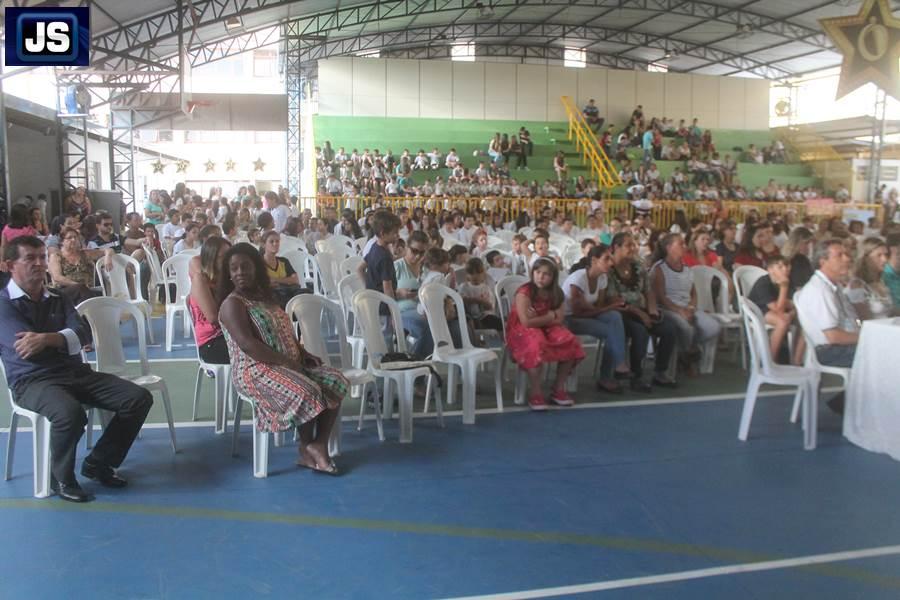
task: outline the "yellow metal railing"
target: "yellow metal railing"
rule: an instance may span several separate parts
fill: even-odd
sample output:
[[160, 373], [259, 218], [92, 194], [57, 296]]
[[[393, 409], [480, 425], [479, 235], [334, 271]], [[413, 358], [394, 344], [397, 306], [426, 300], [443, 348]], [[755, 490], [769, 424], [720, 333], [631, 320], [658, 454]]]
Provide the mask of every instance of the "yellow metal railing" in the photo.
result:
[[599, 188], [608, 189], [622, 184], [617, 169], [600, 144], [592, 130], [588, 125], [582, 113], [569, 96], [562, 96], [561, 101], [567, 114], [568, 124], [568, 139], [574, 141], [577, 150], [581, 151], [584, 160], [590, 167], [592, 176], [597, 179]]
[[[717, 217], [728, 218], [740, 222], [750, 210], [757, 210], [763, 217], [770, 212], [784, 213], [788, 211], [794, 212], [798, 220], [809, 214], [817, 220], [833, 216], [842, 216], [844, 209], [872, 210], [880, 221], [883, 208], [881, 204], [839, 204], [815, 206], [800, 202], [759, 202], [732, 200], [718, 202], [654, 200], [650, 218], [656, 227], [667, 229], [674, 221], [677, 210], [683, 211], [687, 219], [699, 218], [704, 222], [712, 224]], [[435, 199], [416, 197], [380, 197], [380, 206], [395, 211], [401, 208], [413, 209], [421, 208], [427, 211], [458, 210], [469, 213], [477, 209], [487, 212], [500, 214], [505, 222], [513, 221], [523, 210], [534, 216], [547, 207], [565, 212], [574, 218], [578, 226], [583, 226], [590, 211], [590, 199], [582, 198], [549, 199], [545, 198], [474, 198], [460, 197]], [[366, 209], [374, 207], [377, 200], [373, 197], [357, 198], [348, 204], [348, 199], [323, 195], [314, 199], [302, 197], [301, 205], [313, 200], [321, 217], [326, 207], [335, 209], [338, 215], [343, 208], [350, 208], [361, 218]], [[603, 214], [607, 222], [613, 218], [633, 219], [633, 209], [628, 199], [608, 199], [603, 201]]]

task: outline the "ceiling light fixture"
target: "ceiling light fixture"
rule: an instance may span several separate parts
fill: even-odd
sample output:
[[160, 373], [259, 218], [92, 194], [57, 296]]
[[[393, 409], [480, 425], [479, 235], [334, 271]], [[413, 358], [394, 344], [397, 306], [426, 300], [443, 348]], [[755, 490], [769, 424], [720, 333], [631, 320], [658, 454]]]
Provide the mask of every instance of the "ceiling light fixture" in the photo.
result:
[[239, 28], [243, 26], [242, 19], [238, 16], [233, 16], [226, 19], [224, 23], [226, 30], [231, 30]]

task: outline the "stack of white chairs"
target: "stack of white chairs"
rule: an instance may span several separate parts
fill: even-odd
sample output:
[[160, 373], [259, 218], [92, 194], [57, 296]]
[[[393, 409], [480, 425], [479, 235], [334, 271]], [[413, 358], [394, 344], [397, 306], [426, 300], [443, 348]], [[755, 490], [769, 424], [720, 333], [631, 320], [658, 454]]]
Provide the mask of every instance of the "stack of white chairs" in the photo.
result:
[[[288, 304], [285, 311], [299, 324], [300, 338], [306, 350], [321, 359], [326, 366], [339, 366], [332, 363], [322, 332], [322, 324], [329, 316], [336, 323], [338, 347], [340, 358], [340, 371], [349, 380], [351, 387], [351, 397], [358, 397], [361, 405], [360, 423], [366, 402], [367, 392], [371, 384], [373, 393], [376, 381], [372, 373], [352, 365], [350, 347], [348, 343], [342, 308], [339, 304], [323, 297], [309, 294], [295, 296]], [[339, 455], [341, 443], [341, 418], [336, 421], [331, 438], [331, 455]], [[376, 408], [376, 417], [379, 439], [384, 440], [383, 428], [379, 412]]]
[[189, 294], [191, 285], [189, 273], [189, 264], [192, 256], [183, 252], [167, 259], [162, 265], [167, 302], [166, 307], [166, 335], [165, 346], [167, 352], [171, 352], [174, 334], [176, 316], [181, 316], [184, 337], [189, 338], [191, 334], [190, 327], [190, 321], [186, 301]]
[[[727, 276], [716, 268], [707, 266], [693, 266], [691, 270], [697, 297], [697, 309], [705, 312], [714, 318], [721, 324], [723, 331], [732, 330], [739, 332], [739, 344], [743, 350], [745, 343], [745, 337], [740, 314], [733, 312], [730, 301]], [[718, 339], [714, 339], [706, 343], [702, 349], [700, 368], [700, 374], [713, 374]], [[714, 298], [712, 293], [713, 281], [719, 281], [718, 297]]]
[[[430, 331], [434, 341], [433, 361], [446, 364], [448, 368], [447, 395], [448, 404], [454, 404], [456, 370], [459, 369], [463, 392], [463, 424], [474, 424], [475, 420], [477, 374], [479, 366], [498, 360], [498, 356], [493, 350], [474, 347], [469, 338], [468, 329], [463, 321], [459, 323], [461, 347], [455, 348], [450, 332], [444, 308], [447, 297], [453, 301], [458, 315], [465, 315], [465, 307], [462, 299], [457, 292], [446, 286], [437, 282], [425, 284], [419, 291], [419, 297], [425, 311]], [[495, 391], [498, 411], [503, 411], [502, 388], [502, 374], [499, 368], [495, 370]]]
[[[166, 383], [162, 377], [152, 374], [147, 356], [146, 334], [143, 316], [137, 307], [127, 301], [105, 297], [87, 299], [76, 307], [79, 314], [87, 320], [91, 328], [96, 355], [96, 371], [113, 374], [128, 380], [152, 392], [159, 392], [162, 398], [167, 419], [173, 452], [177, 452], [175, 429], [170, 399]], [[120, 329], [120, 323], [124, 314], [129, 316], [136, 322], [138, 333], [137, 338], [139, 351], [140, 375], [135, 376], [125, 375], [128, 369]]]
[[165, 285], [165, 278], [159, 258], [155, 251], [146, 243], [142, 243], [142, 248], [145, 254], [145, 259], [150, 268], [151, 274], [148, 286], [148, 291], [151, 291], [151, 304], [155, 304], [158, 300], [158, 287]]
[[400, 418], [400, 443], [411, 443], [413, 438], [413, 402], [415, 381], [422, 377], [427, 377], [426, 399], [434, 392], [439, 422], [443, 426], [443, 411], [439, 386], [435, 385], [431, 369], [428, 362], [416, 362], [404, 365], [390, 365], [382, 363], [382, 359], [389, 351], [383, 332], [380, 308], [383, 304], [388, 306], [390, 315], [390, 323], [393, 327], [395, 344], [390, 350], [406, 354], [407, 348], [399, 308], [395, 300], [375, 290], [361, 290], [353, 296], [354, 315], [359, 320], [365, 341], [368, 364], [368, 370], [376, 377], [384, 381], [383, 401], [385, 415], [391, 417], [395, 387], [399, 398]]
[[341, 279], [349, 275], [358, 273], [360, 269], [365, 263], [362, 257], [358, 256], [352, 256], [341, 260], [339, 270]]
[[317, 253], [329, 251], [339, 256], [341, 260], [349, 256], [357, 255], [356, 245], [355, 240], [343, 235], [333, 235], [325, 239], [319, 240], [315, 243]]
[[321, 288], [321, 292], [330, 299], [334, 300], [338, 300], [337, 286], [341, 276], [340, 269], [340, 262], [348, 257], [333, 252], [327, 249], [320, 251], [313, 257], [317, 265]]
[[764, 383], [797, 387], [794, 404], [801, 406], [804, 437], [804, 449], [811, 450], [816, 447], [819, 375], [819, 371], [809, 368], [776, 364], [771, 356], [768, 337], [763, 316], [756, 305], [745, 298], [740, 298], [750, 351], [750, 377], [740, 422], [738, 437], [741, 441], [746, 441], [760, 386]]
[[102, 258], [98, 259], [95, 265], [96, 277], [101, 283], [104, 296], [125, 300], [135, 305], [145, 317], [150, 343], [155, 344], [152, 322], [152, 307], [148, 301], [143, 298], [140, 282], [140, 265], [134, 258], [125, 254], [114, 254], [112, 258], [113, 269], [107, 270], [105, 265], [106, 259]]

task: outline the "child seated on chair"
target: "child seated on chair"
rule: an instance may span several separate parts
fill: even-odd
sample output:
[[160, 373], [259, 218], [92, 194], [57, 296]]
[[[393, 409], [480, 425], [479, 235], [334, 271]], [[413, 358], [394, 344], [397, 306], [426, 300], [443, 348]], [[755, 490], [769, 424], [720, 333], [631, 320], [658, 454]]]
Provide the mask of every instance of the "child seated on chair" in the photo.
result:
[[546, 410], [547, 404], [541, 389], [541, 370], [545, 363], [558, 363], [551, 401], [559, 406], [571, 406], [574, 402], [565, 389], [566, 381], [576, 364], [586, 356], [578, 338], [562, 324], [565, 318], [564, 295], [559, 286], [559, 270], [555, 262], [548, 258], [538, 258], [532, 266], [529, 282], [521, 286], [516, 292], [514, 303], [508, 319], [506, 339], [508, 350], [515, 363], [527, 373], [531, 389], [529, 405], [533, 411]]
[[795, 291], [790, 285], [790, 259], [780, 256], [769, 258], [767, 265], [767, 274], [756, 281], [748, 295], [748, 299], [756, 305], [764, 315], [765, 322], [773, 327], [770, 333], [770, 350], [774, 361], [784, 363], [789, 361], [796, 365], [802, 364], [805, 350], [805, 342], [802, 336], [797, 336], [793, 357], [789, 356], [785, 343], [789, 330], [797, 321], [797, 312], [791, 299]]
[[[440, 248], [431, 248], [426, 251], [423, 261], [424, 268], [420, 287], [435, 281], [455, 290], [457, 285], [455, 275], [448, 252]], [[461, 336], [459, 332], [459, 321], [455, 304], [448, 296], [444, 302], [444, 311], [455, 347], [462, 347]], [[424, 304], [420, 302], [417, 308], [420, 315], [425, 316]], [[473, 339], [473, 334], [470, 330], [470, 339]]]
[[491, 329], [502, 332], [502, 323], [496, 312], [493, 290], [493, 282], [488, 276], [483, 262], [478, 258], [470, 258], [465, 267], [466, 281], [459, 284], [458, 291], [464, 302], [468, 318], [472, 320], [474, 329]]

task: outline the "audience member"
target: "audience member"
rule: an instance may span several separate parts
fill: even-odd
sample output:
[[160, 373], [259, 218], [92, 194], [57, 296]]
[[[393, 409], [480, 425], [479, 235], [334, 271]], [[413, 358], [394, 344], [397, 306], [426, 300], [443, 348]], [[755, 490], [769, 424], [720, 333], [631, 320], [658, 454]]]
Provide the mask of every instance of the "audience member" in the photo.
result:
[[879, 238], [865, 238], [865, 240], [845, 292], [859, 317], [863, 320], [885, 318], [897, 315], [897, 310], [893, 303], [890, 292], [882, 280], [883, 271], [888, 261], [888, 248], [884, 241]]
[[882, 281], [890, 292], [893, 305], [900, 308], [900, 234], [891, 234], [887, 236], [886, 243], [889, 250], [889, 258], [882, 273]]
[[281, 307], [285, 308], [290, 299], [306, 290], [301, 287], [299, 277], [290, 262], [286, 258], [279, 256], [280, 246], [280, 234], [271, 229], [261, 236], [261, 244], [260, 251], [270, 284], [272, 296]]
[[226, 341], [219, 322], [219, 303], [216, 297], [217, 287], [224, 276], [224, 261], [226, 253], [231, 247], [231, 243], [222, 237], [211, 237], [204, 242], [199, 256], [192, 258], [190, 268], [191, 289], [187, 302], [192, 317], [195, 340], [201, 360], [211, 364], [229, 364], [230, 360]]
[[802, 364], [805, 346], [801, 338], [795, 344], [793, 357], [788, 357], [786, 344], [788, 333], [796, 321], [797, 315], [792, 299], [797, 288], [793, 286], [790, 275], [792, 268], [788, 258], [779, 256], [769, 260], [767, 266], [767, 274], [757, 280], [747, 295], [748, 299], [756, 305], [764, 316], [765, 322], [773, 328], [769, 334], [770, 352], [775, 361], [785, 363]]

